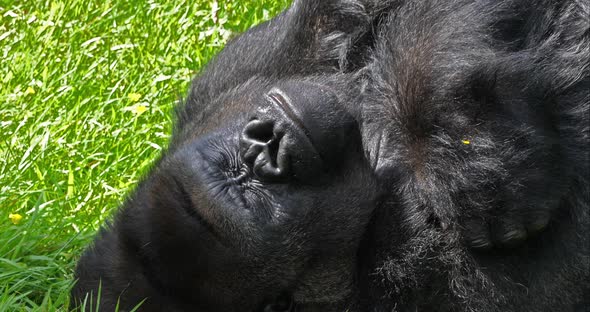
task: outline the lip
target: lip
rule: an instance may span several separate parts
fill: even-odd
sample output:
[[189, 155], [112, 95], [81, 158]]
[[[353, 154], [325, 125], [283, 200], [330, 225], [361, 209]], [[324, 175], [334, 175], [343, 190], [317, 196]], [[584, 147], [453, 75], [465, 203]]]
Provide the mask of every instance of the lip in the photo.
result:
[[[227, 176], [228, 164], [232, 162], [231, 158], [236, 152], [226, 152], [218, 150], [220, 145], [229, 143], [225, 140], [218, 140], [214, 138], [206, 138], [204, 144], [193, 151], [198, 155], [198, 164], [194, 175], [199, 177], [199, 181], [204, 187], [213, 199], [217, 200], [222, 193], [229, 188], [235, 189], [237, 192], [237, 187], [243, 183], [248, 177], [241, 173], [235, 176]], [[232, 149], [230, 146], [221, 149]], [[235, 204], [243, 204], [243, 202], [237, 203]], [[215, 145], [218, 147], [211, 147]]]
[[193, 199], [189, 193], [178, 179], [174, 179], [175, 183], [176, 182], [184, 201], [181, 207], [188, 217], [195, 221], [199, 224], [209, 233], [219, 241], [223, 243], [223, 237], [218, 231], [217, 227], [212, 223], [210, 219], [206, 218], [198, 208], [198, 204], [196, 205]]
[[[229, 149], [231, 144], [225, 134], [214, 134], [200, 139], [178, 151], [175, 156], [174, 166], [184, 170], [176, 170], [176, 178], [188, 201], [184, 209], [190, 216], [196, 219], [219, 238], [223, 237], [219, 229], [221, 219], [235, 220], [237, 218], [242, 218], [251, 213], [244, 196], [241, 187], [242, 179], [227, 176], [228, 164], [229, 159], [225, 158], [229, 153], [224, 154], [221, 150]], [[218, 139], [221, 135], [224, 139]]]

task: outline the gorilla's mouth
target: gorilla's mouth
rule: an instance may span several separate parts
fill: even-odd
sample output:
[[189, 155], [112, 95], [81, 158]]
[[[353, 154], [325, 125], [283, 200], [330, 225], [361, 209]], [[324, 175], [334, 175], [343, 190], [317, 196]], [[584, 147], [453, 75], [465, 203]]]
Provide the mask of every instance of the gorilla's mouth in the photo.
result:
[[193, 169], [190, 170], [195, 177], [193, 189], [197, 189], [194, 194], [199, 193], [199, 198], [193, 201], [198, 214], [210, 224], [217, 225], [240, 224], [240, 220], [263, 219], [269, 220], [274, 214], [276, 209], [270, 190], [262, 187], [262, 182], [258, 181], [252, 169], [243, 160], [239, 152], [239, 135], [233, 131], [215, 133], [201, 140], [193, 150], [197, 155], [198, 161], [192, 161]]
[[[218, 138], [208, 138], [204, 148], [199, 148], [198, 152], [201, 159], [201, 163], [198, 170], [200, 179], [210, 197], [217, 199], [222, 198], [227, 198], [231, 189], [240, 189], [251, 180], [252, 176], [251, 172], [243, 163], [240, 158], [234, 145], [237, 145], [235, 135], [231, 138], [223, 140]], [[238, 200], [241, 196], [228, 196]], [[244, 201], [240, 200], [236, 204], [242, 205]]]

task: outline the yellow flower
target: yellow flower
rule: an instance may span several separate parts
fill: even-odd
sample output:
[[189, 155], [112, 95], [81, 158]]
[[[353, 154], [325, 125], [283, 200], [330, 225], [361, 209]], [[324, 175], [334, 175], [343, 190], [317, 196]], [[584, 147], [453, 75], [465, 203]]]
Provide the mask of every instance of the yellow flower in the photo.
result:
[[472, 143], [469, 141], [469, 140], [465, 139], [461, 141], [463, 144], [468, 145]]
[[17, 213], [15, 214], [10, 213], [12, 214], [9, 214], [9, 218], [12, 223], [16, 225], [20, 223], [20, 222], [23, 218], [23, 216]]
[[147, 111], [147, 107], [144, 105], [135, 105], [133, 109], [133, 113], [137, 115], [140, 115], [146, 111]]
[[25, 95], [35, 94], [36, 92], [30, 85], [25, 91]]
[[129, 93], [128, 95], [128, 99], [133, 102], [137, 102], [141, 99], [142, 95], [138, 93]]

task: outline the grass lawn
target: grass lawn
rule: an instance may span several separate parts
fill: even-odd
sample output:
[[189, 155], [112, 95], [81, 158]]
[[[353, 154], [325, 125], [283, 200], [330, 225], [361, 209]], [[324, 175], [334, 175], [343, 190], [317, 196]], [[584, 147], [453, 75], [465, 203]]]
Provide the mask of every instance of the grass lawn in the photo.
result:
[[186, 91], [190, 80], [224, 44], [231, 36], [274, 15], [288, 4], [289, 0], [149, 1], [73, 0], [0, 0], [0, 311], [66, 311], [75, 263], [103, 221], [109, 217], [166, 146], [172, 127], [172, 108]]

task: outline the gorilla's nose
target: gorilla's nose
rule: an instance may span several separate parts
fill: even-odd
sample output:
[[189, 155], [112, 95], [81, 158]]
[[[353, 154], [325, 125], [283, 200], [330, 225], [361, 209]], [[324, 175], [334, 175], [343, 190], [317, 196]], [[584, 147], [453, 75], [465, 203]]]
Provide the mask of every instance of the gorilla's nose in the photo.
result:
[[277, 129], [274, 119], [261, 119], [255, 118], [248, 122], [242, 132], [240, 142], [242, 159], [252, 170], [257, 177], [264, 180], [279, 180], [286, 177], [289, 173], [289, 148], [286, 146], [284, 129]]
[[354, 128], [355, 122], [351, 115], [343, 108], [334, 92], [316, 84], [297, 82], [291, 82], [282, 85], [268, 92], [265, 97], [268, 104], [260, 108], [243, 129], [240, 142], [242, 159], [251, 169], [258, 178], [267, 181], [278, 181], [290, 178], [307, 181], [311, 178], [322, 174], [336, 167], [343, 155], [350, 140], [350, 133]]

